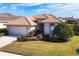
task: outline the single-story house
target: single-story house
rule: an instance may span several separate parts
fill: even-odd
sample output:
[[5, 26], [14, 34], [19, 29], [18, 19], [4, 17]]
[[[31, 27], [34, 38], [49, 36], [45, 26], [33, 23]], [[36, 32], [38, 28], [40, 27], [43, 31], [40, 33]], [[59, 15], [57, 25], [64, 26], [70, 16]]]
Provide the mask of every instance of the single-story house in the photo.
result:
[[38, 14], [40, 15], [33, 16], [23, 17], [16, 19], [12, 21], [10, 21], [6, 24], [4, 24], [8, 27], [7, 28], [9, 35], [22, 36], [28, 36], [31, 31], [36, 29], [40, 29], [44, 34], [49, 34], [51, 36], [56, 25], [61, 23], [65, 23], [65, 21], [54, 16], [50, 14]]

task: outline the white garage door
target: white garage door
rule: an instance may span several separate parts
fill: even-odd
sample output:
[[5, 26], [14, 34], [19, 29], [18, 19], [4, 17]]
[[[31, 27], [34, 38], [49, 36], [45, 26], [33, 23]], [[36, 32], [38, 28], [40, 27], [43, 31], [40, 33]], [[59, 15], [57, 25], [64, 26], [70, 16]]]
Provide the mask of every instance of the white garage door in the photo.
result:
[[29, 30], [28, 32], [29, 28], [28, 27], [20, 26], [10, 26], [8, 27], [9, 35], [20, 36], [25, 36], [29, 34]]

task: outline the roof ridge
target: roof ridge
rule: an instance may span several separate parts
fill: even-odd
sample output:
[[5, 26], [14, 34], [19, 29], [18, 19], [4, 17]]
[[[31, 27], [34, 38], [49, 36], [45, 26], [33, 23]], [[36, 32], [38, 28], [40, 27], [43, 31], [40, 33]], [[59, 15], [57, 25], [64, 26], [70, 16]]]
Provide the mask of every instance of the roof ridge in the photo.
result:
[[25, 19], [29, 24], [31, 26], [30, 22], [28, 21], [26, 17], [24, 17]]
[[55, 16], [52, 16], [58, 20], [63, 22], [63, 21], [59, 19]]
[[46, 16], [46, 14], [43, 15], [47, 18], [50, 18]]

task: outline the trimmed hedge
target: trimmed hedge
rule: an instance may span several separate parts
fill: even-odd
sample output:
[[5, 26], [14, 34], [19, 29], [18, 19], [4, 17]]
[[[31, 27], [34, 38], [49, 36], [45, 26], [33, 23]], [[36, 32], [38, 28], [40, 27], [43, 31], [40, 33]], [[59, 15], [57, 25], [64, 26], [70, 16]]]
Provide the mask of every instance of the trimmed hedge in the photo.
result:
[[73, 31], [71, 26], [68, 24], [60, 24], [56, 26], [53, 32], [53, 35], [57, 38], [64, 39], [68, 39], [74, 35], [74, 31]]
[[79, 35], [79, 24], [68, 24], [72, 29], [74, 31], [74, 35]]
[[79, 35], [79, 25], [75, 25], [74, 27], [74, 31], [75, 35]]
[[0, 29], [0, 33], [5, 33], [6, 31], [6, 29], [4, 28], [2, 29]]
[[58, 38], [54, 37], [56, 38], [52, 37], [48, 37], [50, 38], [46, 38], [42, 39], [42, 41], [53, 42], [57, 42], [58, 43], [70, 41], [72, 39], [64, 39]]
[[27, 41], [37, 41], [40, 40], [35, 37], [25, 37], [27, 36], [22, 37], [18, 36], [20, 37], [17, 37], [17, 41], [22, 41], [20, 42]]

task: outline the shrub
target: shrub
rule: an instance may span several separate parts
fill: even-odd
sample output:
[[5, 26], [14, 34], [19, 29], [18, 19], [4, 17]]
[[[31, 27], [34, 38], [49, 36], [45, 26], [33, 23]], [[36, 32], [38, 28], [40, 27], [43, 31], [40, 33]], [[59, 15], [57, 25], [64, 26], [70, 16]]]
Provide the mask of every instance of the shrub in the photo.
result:
[[2, 29], [0, 29], [0, 33], [5, 33], [6, 31], [6, 29], [4, 28]]
[[79, 35], [79, 25], [77, 24], [69, 24], [67, 25], [71, 26], [72, 30], [73, 30], [75, 35]]
[[35, 32], [34, 36], [35, 36], [42, 33], [39, 29], [36, 29]]
[[73, 24], [68, 24], [72, 30], [74, 29], [75, 25]]
[[61, 42], [66, 42], [70, 40], [64, 39], [57, 38], [51, 37], [47, 38], [49, 39], [42, 39], [43, 41], [54, 42], [60, 43]]
[[36, 37], [27, 37], [27, 41], [38, 41], [40, 40]]
[[74, 27], [74, 31], [75, 35], [79, 35], [79, 25], [75, 25]]
[[0, 36], [2, 36], [6, 35], [6, 31], [8, 31], [4, 28], [2, 29], [0, 29]]
[[28, 37], [24, 36], [24, 37], [19, 36], [18, 38], [17, 36], [17, 41], [22, 41], [20, 42], [27, 41], [37, 41], [40, 40], [35, 37]]
[[43, 39], [43, 35], [41, 34], [39, 34], [35, 37], [40, 40]]
[[27, 37], [23, 37], [19, 36], [18, 38], [17, 36], [17, 41], [26, 41], [27, 39]]
[[6, 29], [5, 34], [6, 35], [10, 34], [9, 33]]
[[33, 30], [28, 34], [33, 37], [35, 33], [35, 30]]
[[60, 24], [56, 26], [53, 32], [54, 36], [58, 37], [56, 38], [64, 39], [68, 39], [74, 35], [74, 31], [73, 31], [71, 26], [68, 24]]
[[76, 50], [76, 51], [79, 55], [79, 46]]
[[48, 39], [49, 38], [49, 34], [48, 33], [43, 35], [45, 36], [42, 38]]

